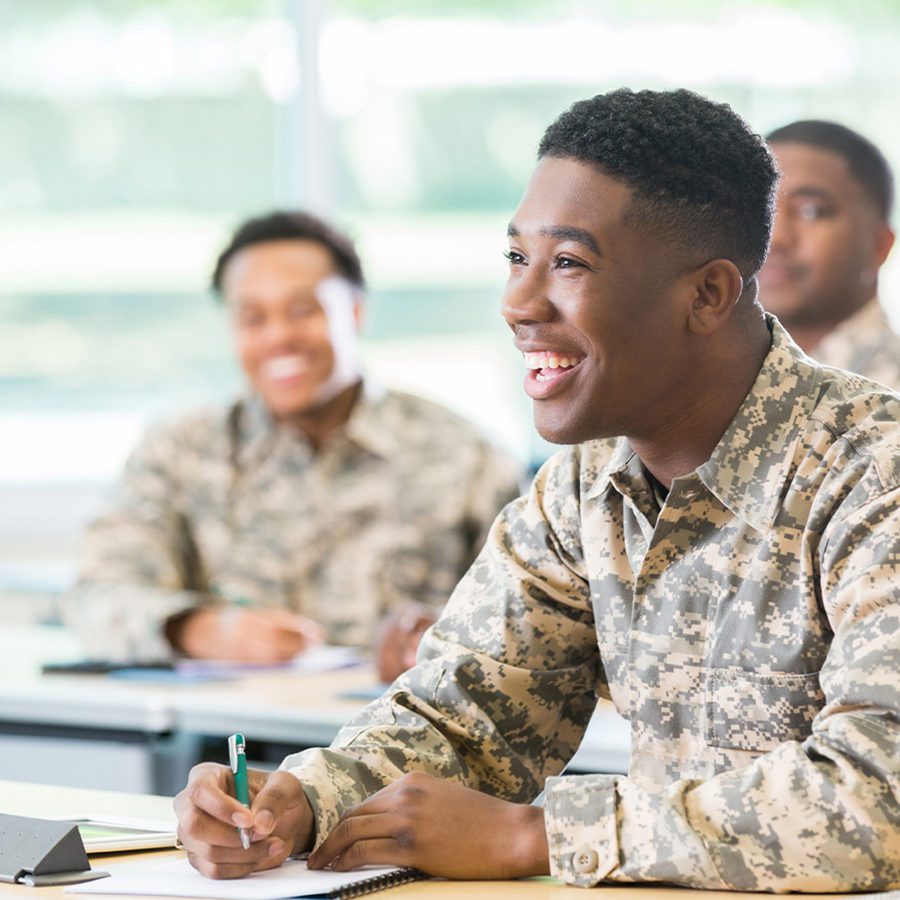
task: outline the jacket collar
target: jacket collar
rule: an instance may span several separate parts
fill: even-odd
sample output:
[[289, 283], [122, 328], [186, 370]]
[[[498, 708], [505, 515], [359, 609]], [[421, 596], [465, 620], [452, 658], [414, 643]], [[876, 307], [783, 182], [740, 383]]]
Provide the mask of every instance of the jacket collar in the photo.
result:
[[[313, 449], [309, 442], [296, 430], [277, 424], [259, 394], [250, 394], [233, 407], [230, 419], [230, 434], [234, 457], [242, 468], [253, 465], [270, 455], [277, 446], [289, 447], [292, 452], [300, 452], [312, 459]], [[382, 409], [387, 392], [380, 386], [364, 379], [360, 394], [347, 421], [323, 448], [324, 452], [347, 441], [376, 456], [384, 458], [390, 456], [397, 449], [397, 439], [386, 426]]]
[[[764, 530], [774, 522], [783, 494], [785, 482], [790, 473], [792, 457], [789, 447], [797, 441], [815, 405], [822, 376], [820, 367], [805, 355], [773, 316], [766, 315], [767, 323], [772, 335], [771, 345], [753, 385], [709, 459], [696, 470], [696, 475], [706, 488], [728, 509], [757, 530]], [[635, 482], [642, 464], [626, 438], [620, 438], [612, 455], [586, 494], [587, 498], [599, 497], [607, 491]]]

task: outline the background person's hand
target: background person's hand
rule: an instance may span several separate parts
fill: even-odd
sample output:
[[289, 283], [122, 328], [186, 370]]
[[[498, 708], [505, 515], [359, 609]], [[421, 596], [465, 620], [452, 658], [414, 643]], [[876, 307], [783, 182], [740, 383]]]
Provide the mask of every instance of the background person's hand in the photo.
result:
[[176, 619], [167, 630], [168, 638], [175, 648], [189, 657], [201, 659], [219, 659], [233, 662], [271, 664], [287, 661], [302, 651], [323, 641], [324, 633], [322, 627], [309, 619], [283, 609], [259, 609], [234, 606], [213, 606], [197, 609]]
[[415, 867], [432, 875], [455, 879], [507, 879], [549, 874], [549, 854], [542, 809], [501, 800], [445, 780], [421, 773], [410, 773], [348, 811], [335, 828], [309, 859], [310, 868], [330, 867], [339, 872], [373, 864]]
[[[233, 797], [233, 775], [228, 767], [212, 763], [204, 763], [192, 768], [187, 786], [175, 797], [173, 804], [178, 818], [178, 838], [186, 851], [191, 864], [202, 874], [211, 878], [239, 878], [256, 871], [277, 867], [291, 854], [303, 852], [311, 846], [314, 829], [313, 814], [298, 778], [286, 772], [269, 773], [257, 770], [247, 770], [251, 806], [249, 810]], [[247, 850], [241, 846], [239, 827], [252, 829], [251, 845]]]
[[384, 683], [388, 683], [410, 668], [415, 665], [417, 647], [424, 632], [435, 622], [437, 617], [434, 610], [421, 604], [411, 603], [392, 613], [384, 620], [376, 646], [376, 666], [378, 678]]

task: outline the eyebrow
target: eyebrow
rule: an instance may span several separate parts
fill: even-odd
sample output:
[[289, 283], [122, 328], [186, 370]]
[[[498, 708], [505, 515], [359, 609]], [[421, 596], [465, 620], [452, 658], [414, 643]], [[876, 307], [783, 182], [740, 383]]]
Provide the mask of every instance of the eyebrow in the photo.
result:
[[834, 202], [835, 198], [833, 194], [827, 190], [813, 187], [807, 187], [801, 186], [794, 189], [788, 188], [787, 193], [790, 198], [805, 198], [822, 199]]
[[[562, 240], [571, 240], [586, 247], [598, 256], [603, 255], [594, 237], [586, 230], [570, 226], [549, 226], [539, 230], [541, 236], [551, 237]], [[520, 237], [520, 232], [514, 223], [510, 223], [506, 233], [510, 237]]]

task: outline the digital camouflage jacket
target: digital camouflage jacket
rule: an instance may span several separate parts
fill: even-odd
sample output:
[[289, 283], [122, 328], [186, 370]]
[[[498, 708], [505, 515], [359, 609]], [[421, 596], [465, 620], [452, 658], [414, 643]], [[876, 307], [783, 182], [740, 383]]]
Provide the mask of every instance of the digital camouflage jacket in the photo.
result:
[[[409, 770], [427, 771], [516, 802], [529, 802], [547, 782], [545, 817], [553, 875], [585, 887], [602, 881], [666, 881], [699, 888], [756, 891], [856, 891], [900, 887], [900, 399], [865, 379], [814, 365], [771, 318], [772, 344], [758, 378], [708, 462], [675, 481], [659, 510], [641, 462], [624, 439], [611, 456], [600, 442], [571, 447], [557, 454], [541, 470], [529, 495], [509, 505], [495, 522], [485, 547], [420, 648], [418, 665], [344, 728], [330, 749], [304, 751], [282, 763], [301, 779], [315, 811], [318, 841], [334, 826], [342, 811]], [[579, 744], [598, 695], [610, 698], [633, 727], [629, 775], [559, 775]]]
[[471, 424], [438, 405], [411, 395], [365, 388], [345, 427], [317, 452], [294, 430], [276, 426], [258, 397], [223, 409], [198, 412], [151, 430], [131, 456], [109, 507], [88, 529], [78, 583], [65, 603], [66, 616], [92, 654], [104, 658], [141, 659], [165, 657], [172, 652], [162, 632], [166, 618], [191, 608], [231, 600], [295, 610], [322, 624], [331, 643], [369, 645], [381, 616], [411, 600], [441, 608], [476, 555], [498, 510], [518, 494], [519, 465], [489, 444]]

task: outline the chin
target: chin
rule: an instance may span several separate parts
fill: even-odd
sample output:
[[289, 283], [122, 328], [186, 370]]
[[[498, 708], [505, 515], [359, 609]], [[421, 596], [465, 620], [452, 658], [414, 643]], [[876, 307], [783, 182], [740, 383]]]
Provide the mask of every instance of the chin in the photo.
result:
[[597, 433], [597, 430], [577, 423], [542, 422], [535, 418], [535, 427], [541, 437], [551, 443], [561, 445], [572, 445], [604, 436]]
[[620, 416], [615, 415], [609, 407], [599, 409], [596, 404], [594, 410], [578, 409], [577, 414], [567, 417], [548, 415], [549, 410], [542, 410], [536, 406], [534, 410], [534, 420], [535, 428], [543, 439], [551, 443], [562, 445], [572, 445], [600, 439], [616, 438], [627, 433], [627, 422]]
[[289, 419], [303, 415], [309, 412], [313, 406], [312, 402], [308, 397], [301, 401], [287, 402], [283, 400], [279, 401], [271, 401], [264, 397], [263, 400], [273, 417], [280, 420]]

